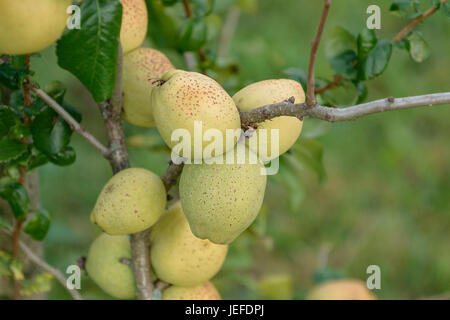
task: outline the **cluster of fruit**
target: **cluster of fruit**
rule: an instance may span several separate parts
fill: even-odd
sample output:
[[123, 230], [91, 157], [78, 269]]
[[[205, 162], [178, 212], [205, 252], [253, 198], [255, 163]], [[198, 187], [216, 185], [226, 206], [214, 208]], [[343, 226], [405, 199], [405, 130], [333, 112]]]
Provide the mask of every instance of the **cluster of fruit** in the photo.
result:
[[[252, 150], [251, 146], [245, 148], [246, 154], [259, 155], [259, 161], [251, 164], [247, 155], [244, 162], [236, 161], [224, 164], [185, 164], [180, 180], [180, 201], [174, 204], [164, 213], [166, 202], [166, 191], [160, 177], [146, 169], [132, 168], [119, 172], [103, 187], [90, 217], [104, 232], [93, 243], [89, 251], [86, 268], [91, 278], [108, 293], [117, 298], [130, 299], [136, 296], [132, 269], [122, 260], [132, 258], [128, 235], [153, 227], [150, 235], [151, 249], [151, 263], [157, 278], [172, 285], [163, 292], [163, 299], [208, 299], [221, 298], [209, 280], [220, 270], [225, 259], [229, 244], [243, 232], [256, 218], [263, 201], [267, 176], [261, 173], [264, 168], [263, 162], [270, 159], [259, 154], [258, 148]], [[262, 81], [249, 85], [231, 97], [217, 82], [205, 75], [176, 69], [164, 54], [154, 49], [141, 47], [147, 32], [147, 8], [144, 0], [121, 0], [123, 11], [120, 39], [124, 53], [123, 70], [123, 118], [131, 124], [146, 127], [156, 126], [162, 138], [170, 148], [175, 147], [171, 137], [173, 131], [180, 128], [186, 129], [195, 138], [194, 122], [200, 121], [204, 130], [215, 129], [226, 135], [227, 130], [240, 130], [241, 124], [239, 110], [248, 110], [294, 97], [296, 102], [304, 102], [305, 96], [300, 83], [286, 79]], [[66, 8], [71, 4], [70, 0], [13, 1], [0, 0], [0, 11], [6, 13], [0, 23], [0, 31], [11, 30], [15, 32], [0, 32], [0, 51], [9, 54], [27, 54], [39, 51], [53, 43], [63, 32], [67, 17]], [[299, 137], [303, 122], [293, 117], [279, 117], [259, 124], [256, 131], [276, 129], [279, 133], [277, 156], [287, 151]], [[214, 153], [214, 157], [227, 157], [231, 151], [234, 158], [238, 138], [230, 145], [225, 143], [222, 150]], [[262, 143], [270, 155], [271, 141], [268, 136]]]
[[[92, 245], [88, 256], [86, 268], [90, 276], [106, 291], [116, 297], [128, 299], [135, 296], [133, 276], [130, 268], [119, 261], [121, 257], [130, 258], [130, 246], [127, 235], [153, 227], [150, 236], [152, 266], [157, 278], [172, 285], [163, 291], [163, 299], [219, 299], [219, 295], [209, 280], [219, 271], [225, 259], [229, 244], [245, 230], [256, 218], [263, 201], [267, 177], [260, 171], [265, 169], [262, 162], [250, 163], [248, 156], [243, 163], [234, 163], [186, 164], [179, 180], [180, 200], [163, 213], [166, 202], [166, 194], [162, 181], [153, 173], [144, 169], [134, 168], [125, 170], [115, 175], [103, 188], [90, 219], [105, 231]], [[293, 96], [297, 102], [304, 102], [304, 93], [300, 84], [290, 80], [268, 80], [249, 85], [232, 97], [214, 80], [202, 74], [177, 70], [163, 53], [151, 48], [130, 48], [124, 45], [123, 78], [123, 118], [129, 123], [144, 127], [156, 127], [162, 138], [171, 149], [176, 145], [171, 139], [172, 131], [181, 128], [186, 129], [194, 137], [194, 121], [200, 121], [204, 130], [214, 128], [225, 135], [227, 129], [240, 130], [241, 124], [238, 110], [248, 110], [267, 104], [283, 101]], [[290, 117], [280, 117], [260, 125], [258, 129], [279, 129], [279, 154], [286, 152], [295, 142], [301, 132], [302, 122], [298, 119]], [[236, 140], [231, 147], [224, 144], [223, 151], [214, 153], [214, 157], [226, 157], [232, 151], [235, 158]], [[247, 154], [259, 151], [246, 149]], [[270, 153], [270, 138], [266, 146]], [[124, 15], [129, 14], [131, 10], [124, 10]]]

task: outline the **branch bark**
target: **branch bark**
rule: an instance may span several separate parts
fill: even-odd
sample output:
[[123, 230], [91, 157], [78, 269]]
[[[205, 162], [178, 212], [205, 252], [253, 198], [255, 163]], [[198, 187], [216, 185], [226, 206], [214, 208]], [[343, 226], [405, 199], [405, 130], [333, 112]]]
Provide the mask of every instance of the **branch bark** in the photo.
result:
[[318, 106], [310, 109], [306, 103], [299, 104], [295, 104], [289, 101], [285, 101], [260, 107], [249, 111], [240, 112], [241, 120], [244, 128], [280, 116], [291, 116], [299, 118], [306, 117], [315, 118], [331, 122], [355, 120], [363, 116], [381, 112], [413, 108], [425, 106], [430, 106], [446, 104], [450, 104], [450, 92], [439, 93], [400, 98], [395, 98], [391, 97], [345, 108], [334, 108], [322, 106]]
[[[99, 104], [99, 107], [102, 113], [107, 130], [111, 153], [109, 160], [111, 166], [114, 174], [130, 167], [126, 145], [125, 135], [123, 129], [121, 114], [122, 112], [122, 77], [123, 55], [120, 45], [119, 50], [117, 66], [116, 84], [112, 95], [110, 99]], [[149, 249], [150, 251], [149, 240], [149, 229], [130, 235], [130, 240], [132, 255], [132, 262], [137, 292], [137, 298], [141, 300], [152, 300], [153, 285], [151, 277]]]
[[331, 0], [324, 0], [324, 6], [317, 33], [314, 41], [312, 45], [310, 56], [308, 71], [307, 94], [307, 103], [308, 107], [313, 107], [316, 105], [315, 92], [315, 76], [314, 78], [315, 63], [318, 49], [325, 24], [331, 4]]
[[173, 186], [175, 186], [177, 182], [178, 177], [181, 173], [184, 166], [184, 164], [178, 164], [180, 165], [175, 164], [171, 161], [170, 160], [169, 165], [161, 179], [165, 187], [167, 193]]

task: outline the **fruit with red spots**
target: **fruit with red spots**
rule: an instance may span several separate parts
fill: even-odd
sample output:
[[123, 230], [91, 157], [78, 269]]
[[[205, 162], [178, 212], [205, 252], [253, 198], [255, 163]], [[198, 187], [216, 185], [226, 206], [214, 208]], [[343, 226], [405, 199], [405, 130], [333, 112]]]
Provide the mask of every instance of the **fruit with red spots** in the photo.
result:
[[[263, 161], [267, 161], [277, 157], [290, 149], [297, 140], [301, 132], [303, 122], [296, 117], [280, 116], [258, 124], [258, 128], [249, 141], [249, 147], [260, 156]], [[265, 80], [251, 84], [242, 89], [233, 96], [233, 99], [239, 109], [243, 111], [247, 111], [253, 109], [266, 105], [284, 101], [294, 96], [295, 103], [303, 103], [305, 100], [305, 95], [301, 84], [295, 81], [287, 79], [280, 79], [276, 80]], [[272, 145], [271, 134], [272, 130], [278, 130], [278, 138], [273, 141], [278, 144], [278, 153], [276, 147]], [[266, 132], [265, 136], [261, 134], [262, 130]]]
[[[239, 113], [232, 99], [222, 87], [214, 80], [202, 74], [178, 70], [174, 70], [166, 73], [162, 78], [163, 83], [152, 90], [152, 107], [157, 129], [168, 146], [172, 149], [177, 145], [179, 141], [172, 141], [172, 133], [188, 132], [191, 140], [189, 147], [178, 155], [193, 159], [209, 158], [209, 156], [203, 157], [203, 152], [209, 144], [195, 139], [196, 135], [194, 132], [195, 122], [201, 127], [203, 134], [209, 129], [213, 129], [223, 138], [221, 147], [211, 154], [216, 156], [222, 154], [233, 147], [238, 139], [230, 139], [228, 145], [225, 140], [226, 130], [229, 129], [233, 131], [240, 130], [240, 120]], [[201, 141], [204, 136], [200, 136]], [[193, 147], [197, 143], [197, 148]], [[196, 150], [200, 151], [197, 155]]]
[[231, 242], [250, 226], [256, 217], [261, 207], [265, 191], [267, 177], [264, 173], [265, 169], [254, 153], [246, 148], [241, 144], [237, 144], [244, 149], [245, 158], [239, 163], [236, 148], [231, 151], [235, 154], [230, 156], [232, 163], [226, 161], [228, 153], [211, 160], [211, 164], [206, 163], [200, 164], [188, 164], [184, 166], [180, 181], [180, 197], [182, 206], [190, 225], [193, 234], [202, 239], [208, 239], [215, 243], [226, 244]]
[[166, 200], [166, 194], [164, 186], [160, 178], [152, 172], [145, 169], [135, 168], [131, 168], [122, 171], [113, 176], [104, 187], [99, 196], [91, 215], [91, 221], [96, 224], [105, 232], [111, 235], [122, 235], [135, 233], [146, 229], [152, 226], [160, 217], [164, 211]]
[[193, 235], [179, 202], [171, 206], [159, 221], [152, 229], [150, 237], [151, 247], [150, 253], [151, 257], [151, 263], [158, 278], [171, 284], [182, 287], [190, 287], [197, 286], [211, 279], [220, 269], [226, 257], [228, 246], [215, 244], [207, 240], [203, 240], [198, 238]]
[[221, 296], [215, 287], [211, 282], [208, 281], [204, 283], [195, 287], [187, 287], [171, 286], [163, 290], [162, 295], [162, 300], [221, 300]]
[[161, 78], [166, 72], [174, 69], [173, 65], [164, 54], [157, 50], [149, 48], [139, 48], [126, 54], [123, 61], [123, 118], [130, 123], [138, 126], [149, 127], [154, 126], [154, 120], [152, 112], [151, 97], [152, 90], [155, 86], [155, 80]]
[[145, 0], [120, 0], [122, 7], [122, 21], [120, 33], [120, 38], [122, 46], [123, 52], [126, 53], [141, 46], [145, 38], [147, 32], [148, 16]]

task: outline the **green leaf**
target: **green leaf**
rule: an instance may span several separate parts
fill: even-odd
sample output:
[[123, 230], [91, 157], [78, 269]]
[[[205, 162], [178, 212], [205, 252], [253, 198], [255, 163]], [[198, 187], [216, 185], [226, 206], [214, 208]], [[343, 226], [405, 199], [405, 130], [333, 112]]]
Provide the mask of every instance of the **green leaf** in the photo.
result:
[[24, 232], [30, 235], [34, 239], [40, 241], [44, 239], [49, 229], [50, 225], [50, 216], [46, 210], [40, 210], [35, 212], [33, 217], [29, 221], [24, 228]]
[[27, 151], [27, 147], [24, 143], [14, 140], [6, 139], [0, 141], [0, 163], [16, 159], [26, 152]]
[[27, 69], [27, 67], [16, 68], [12, 67], [10, 62], [5, 62], [0, 65], [0, 84], [2, 84], [10, 89], [15, 90], [21, 88], [23, 82], [25, 78], [33, 73]]
[[47, 292], [51, 290], [53, 278], [53, 275], [47, 272], [44, 272], [37, 275], [31, 280], [26, 279], [21, 281], [21, 288], [20, 292], [22, 296], [28, 296], [34, 294]]
[[356, 53], [353, 51], [346, 51], [329, 59], [330, 65], [333, 70], [337, 73], [342, 75], [345, 79], [356, 79], [357, 74], [357, 70], [355, 66], [356, 65], [357, 57]]
[[317, 140], [311, 139], [300, 139], [298, 143], [295, 144], [293, 149], [295, 158], [306, 168], [310, 169], [316, 174], [318, 178], [320, 183], [324, 182], [326, 178], [326, 173], [325, 168], [323, 162], [323, 148], [321, 144]]
[[325, 43], [326, 55], [328, 59], [330, 59], [345, 52], [350, 51], [356, 51], [357, 47], [357, 42], [355, 36], [345, 29], [341, 27], [334, 27], [329, 33], [326, 39]]
[[370, 52], [376, 45], [378, 41], [375, 31], [375, 30], [365, 28], [361, 33], [360, 32], [357, 39], [358, 53], [358, 57], [360, 61], [364, 60]]
[[0, 196], [8, 202], [15, 217], [17, 218], [23, 216], [27, 213], [31, 211], [31, 206], [27, 191], [20, 183], [15, 182], [5, 185], [0, 188]]
[[67, 90], [65, 86], [62, 82], [58, 81], [51, 81], [45, 85], [44, 90], [47, 94], [51, 96], [54, 100], [60, 104], [62, 104], [64, 100], [64, 96]]
[[[63, 151], [70, 142], [73, 131], [67, 123], [50, 108], [48, 107], [35, 117], [31, 125], [31, 132], [33, 136], [34, 145], [41, 151], [48, 155], [54, 155]], [[79, 122], [81, 121], [81, 116], [79, 112], [69, 105], [64, 102], [62, 105], [66, 111], [70, 114]]]
[[405, 11], [411, 7], [412, 1], [413, 0], [395, 0], [391, 5], [389, 10], [392, 11]]
[[31, 153], [27, 166], [28, 170], [31, 170], [35, 168], [43, 165], [47, 163], [48, 161], [48, 156], [43, 153], [35, 147], [33, 146], [31, 149]]
[[[16, 118], [13, 112], [9, 107], [2, 105], [0, 105], [0, 138], [1, 138], [8, 134], [10, 129], [16, 124]], [[1, 149], [0, 152], [1, 154]]]
[[369, 54], [365, 60], [362, 65], [363, 79], [372, 79], [378, 76], [383, 73], [387, 66], [389, 62], [391, 56], [392, 50], [392, 45], [389, 41], [385, 40], [380, 40], [376, 46]]
[[355, 83], [354, 84], [357, 91], [358, 98], [356, 103], [361, 103], [367, 98], [368, 92], [367, 86], [366, 86], [364, 82], [360, 81]]
[[53, 163], [59, 166], [66, 166], [70, 165], [75, 162], [76, 158], [76, 154], [74, 149], [70, 146], [67, 146], [59, 152], [55, 154], [53, 154], [49, 156], [49, 160]]
[[357, 69], [355, 68], [357, 45], [357, 41], [354, 35], [342, 27], [336, 27], [331, 30], [325, 41], [326, 56], [331, 66], [337, 73], [341, 74], [348, 79], [354, 79], [357, 74]]
[[58, 58], [58, 62], [59, 66], [75, 75], [88, 89], [92, 94], [96, 102], [103, 101], [110, 97], [115, 86], [116, 68], [120, 30], [122, 15], [122, 7], [119, 1], [96, 0], [94, 1], [83, 1], [81, 4], [81, 29], [76, 29], [66, 30], [62, 37], [58, 42], [56, 51]]
[[195, 51], [199, 49], [206, 43], [207, 37], [207, 28], [206, 24], [204, 20], [199, 18], [188, 18], [183, 24], [179, 32], [177, 42], [177, 49], [182, 52], [191, 51]]
[[154, 42], [157, 47], [162, 48], [172, 48], [176, 46], [177, 35], [178, 31], [174, 18], [166, 13], [163, 6], [159, 1], [155, 0], [146, 0], [148, 11], [148, 34], [150, 39]]
[[307, 73], [303, 70], [298, 68], [292, 67], [284, 70], [283, 69], [283, 73], [287, 75], [289, 78], [298, 82], [301, 83], [302, 87], [306, 89], [307, 87]]
[[214, 8], [215, 0], [189, 0], [192, 4], [194, 16], [197, 17], [202, 18], [208, 15], [212, 12]]
[[410, 54], [410, 57], [415, 61], [420, 63], [427, 59], [429, 56], [431, 52], [429, 45], [421, 35], [417, 33], [413, 33], [407, 37], [407, 48]]

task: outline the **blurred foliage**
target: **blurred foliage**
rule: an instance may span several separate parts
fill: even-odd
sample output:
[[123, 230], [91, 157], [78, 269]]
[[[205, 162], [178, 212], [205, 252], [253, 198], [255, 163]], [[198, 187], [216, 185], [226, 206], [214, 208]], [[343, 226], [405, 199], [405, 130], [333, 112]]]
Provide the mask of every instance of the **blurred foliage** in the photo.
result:
[[[449, 291], [450, 275], [450, 214], [449, 129], [450, 111], [445, 106], [372, 115], [354, 122], [330, 124], [306, 118], [301, 137], [292, 150], [280, 159], [280, 173], [269, 179], [264, 205], [255, 223], [232, 244], [223, 269], [213, 280], [225, 299], [302, 299], [314, 283], [336, 277], [351, 277], [365, 279], [367, 266], [374, 264], [381, 266], [382, 288], [374, 293], [381, 298], [415, 298]], [[318, 20], [304, 17], [320, 17], [322, 1], [216, 0], [192, 0], [193, 17], [187, 18], [180, 0], [146, 0], [149, 11], [148, 39], [145, 44], [162, 50], [178, 68], [186, 68], [182, 53], [204, 49], [204, 61], [199, 64], [231, 94], [248, 84], [265, 79], [289, 77], [305, 84], [310, 45], [316, 31]], [[365, 29], [366, 11], [372, 0], [351, 1], [351, 7], [343, 2], [333, 3], [318, 56], [316, 74], [318, 87], [330, 84], [337, 73], [343, 76], [336, 88], [319, 95], [320, 103], [338, 107], [388, 96], [407, 96], [448, 90], [449, 50], [448, 4], [442, 5], [435, 1], [378, 1], [382, 14], [382, 29], [375, 32]], [[68, 146], [71, 131], [45, 118], [48, 109], [37, 100], [32, 109], [47, 129], [43, 137], [32, 135], [37, 141], [33, 148], [13, 145], [1, 149], [0, 156], [29, 165], [52, 162], [40, 168], [43, 206], [49, 210], [52, 222], [44, 242], [48, 262], [64, 270], [87, 253], [90, 243], [100, 231], [89, 222], [89, 214], [102, 187], [112, 174], [109, 164], [77, 135]], [[111, 89], [112, 72], [107, 72], [100, 88], [85, 83], [91, 93], [70, 73], [58, 67], [55, 51], [53, 47], [31, 58], [32, 79], [44, 85], [58, 79], [67, 86], [67, 90], [50, 85], [46, 90], [69, 110], [75, 105], [84, 116], [82, 125], [106, 142], [104, 125], [93, 98], [98, 101]], [[162, 174], [167, 166], [168, 151], [155, 129], [136, 128], [125, 123], [131, 164]], [[1, 106], [0, 140], [7, 135], [15, 139], [32, 134], [6, 116], [23, 108], [23, 98], [18, 90], [11, 96], [11, 108]], [[400, 42], [394, 44], [389, 40], [412, 19], [431, 6], [439, 6], [442, 13], [431, 17]], [[221, 33], [232, 5], [241, 13], [229, 50], [219, 58]], [[20, 88], [21, 80], [28, 75], [18, 60], [0, 68], [0, 82], [15, 90]], [[41, 230], [47, 225], [47, 213], [37, 211], [27, 226], [34, 238], [42, 238]], [[109, 298], [85, 275], [82, 280], [82, 294], [89, 299]], [[27, 203], [10, 181], [18, 174], [12, 165], [8, 180], [0, 181], [0, 192], [18, 192], [16, 201]], [[70, 297], [60, 285], [53, 282], [50, 298], [65, 299]], [[45, 288], [47, 283], [44, 276], [30, 281], [30, 287]], [[76, 74], [74, 60], [62, 64], [82, 80], [85, 75]], [[66, 33], [58, 48], [60, 57], [69, 38]], [[0, 263], [0, 272], [12, 272], [10, 259], [8, 265]], [[77, 152], [76, 160], [69, 168], [56, 166], [72, 163], [72, 150]], [[114, 41], [106, 50], [114, 50]]]

